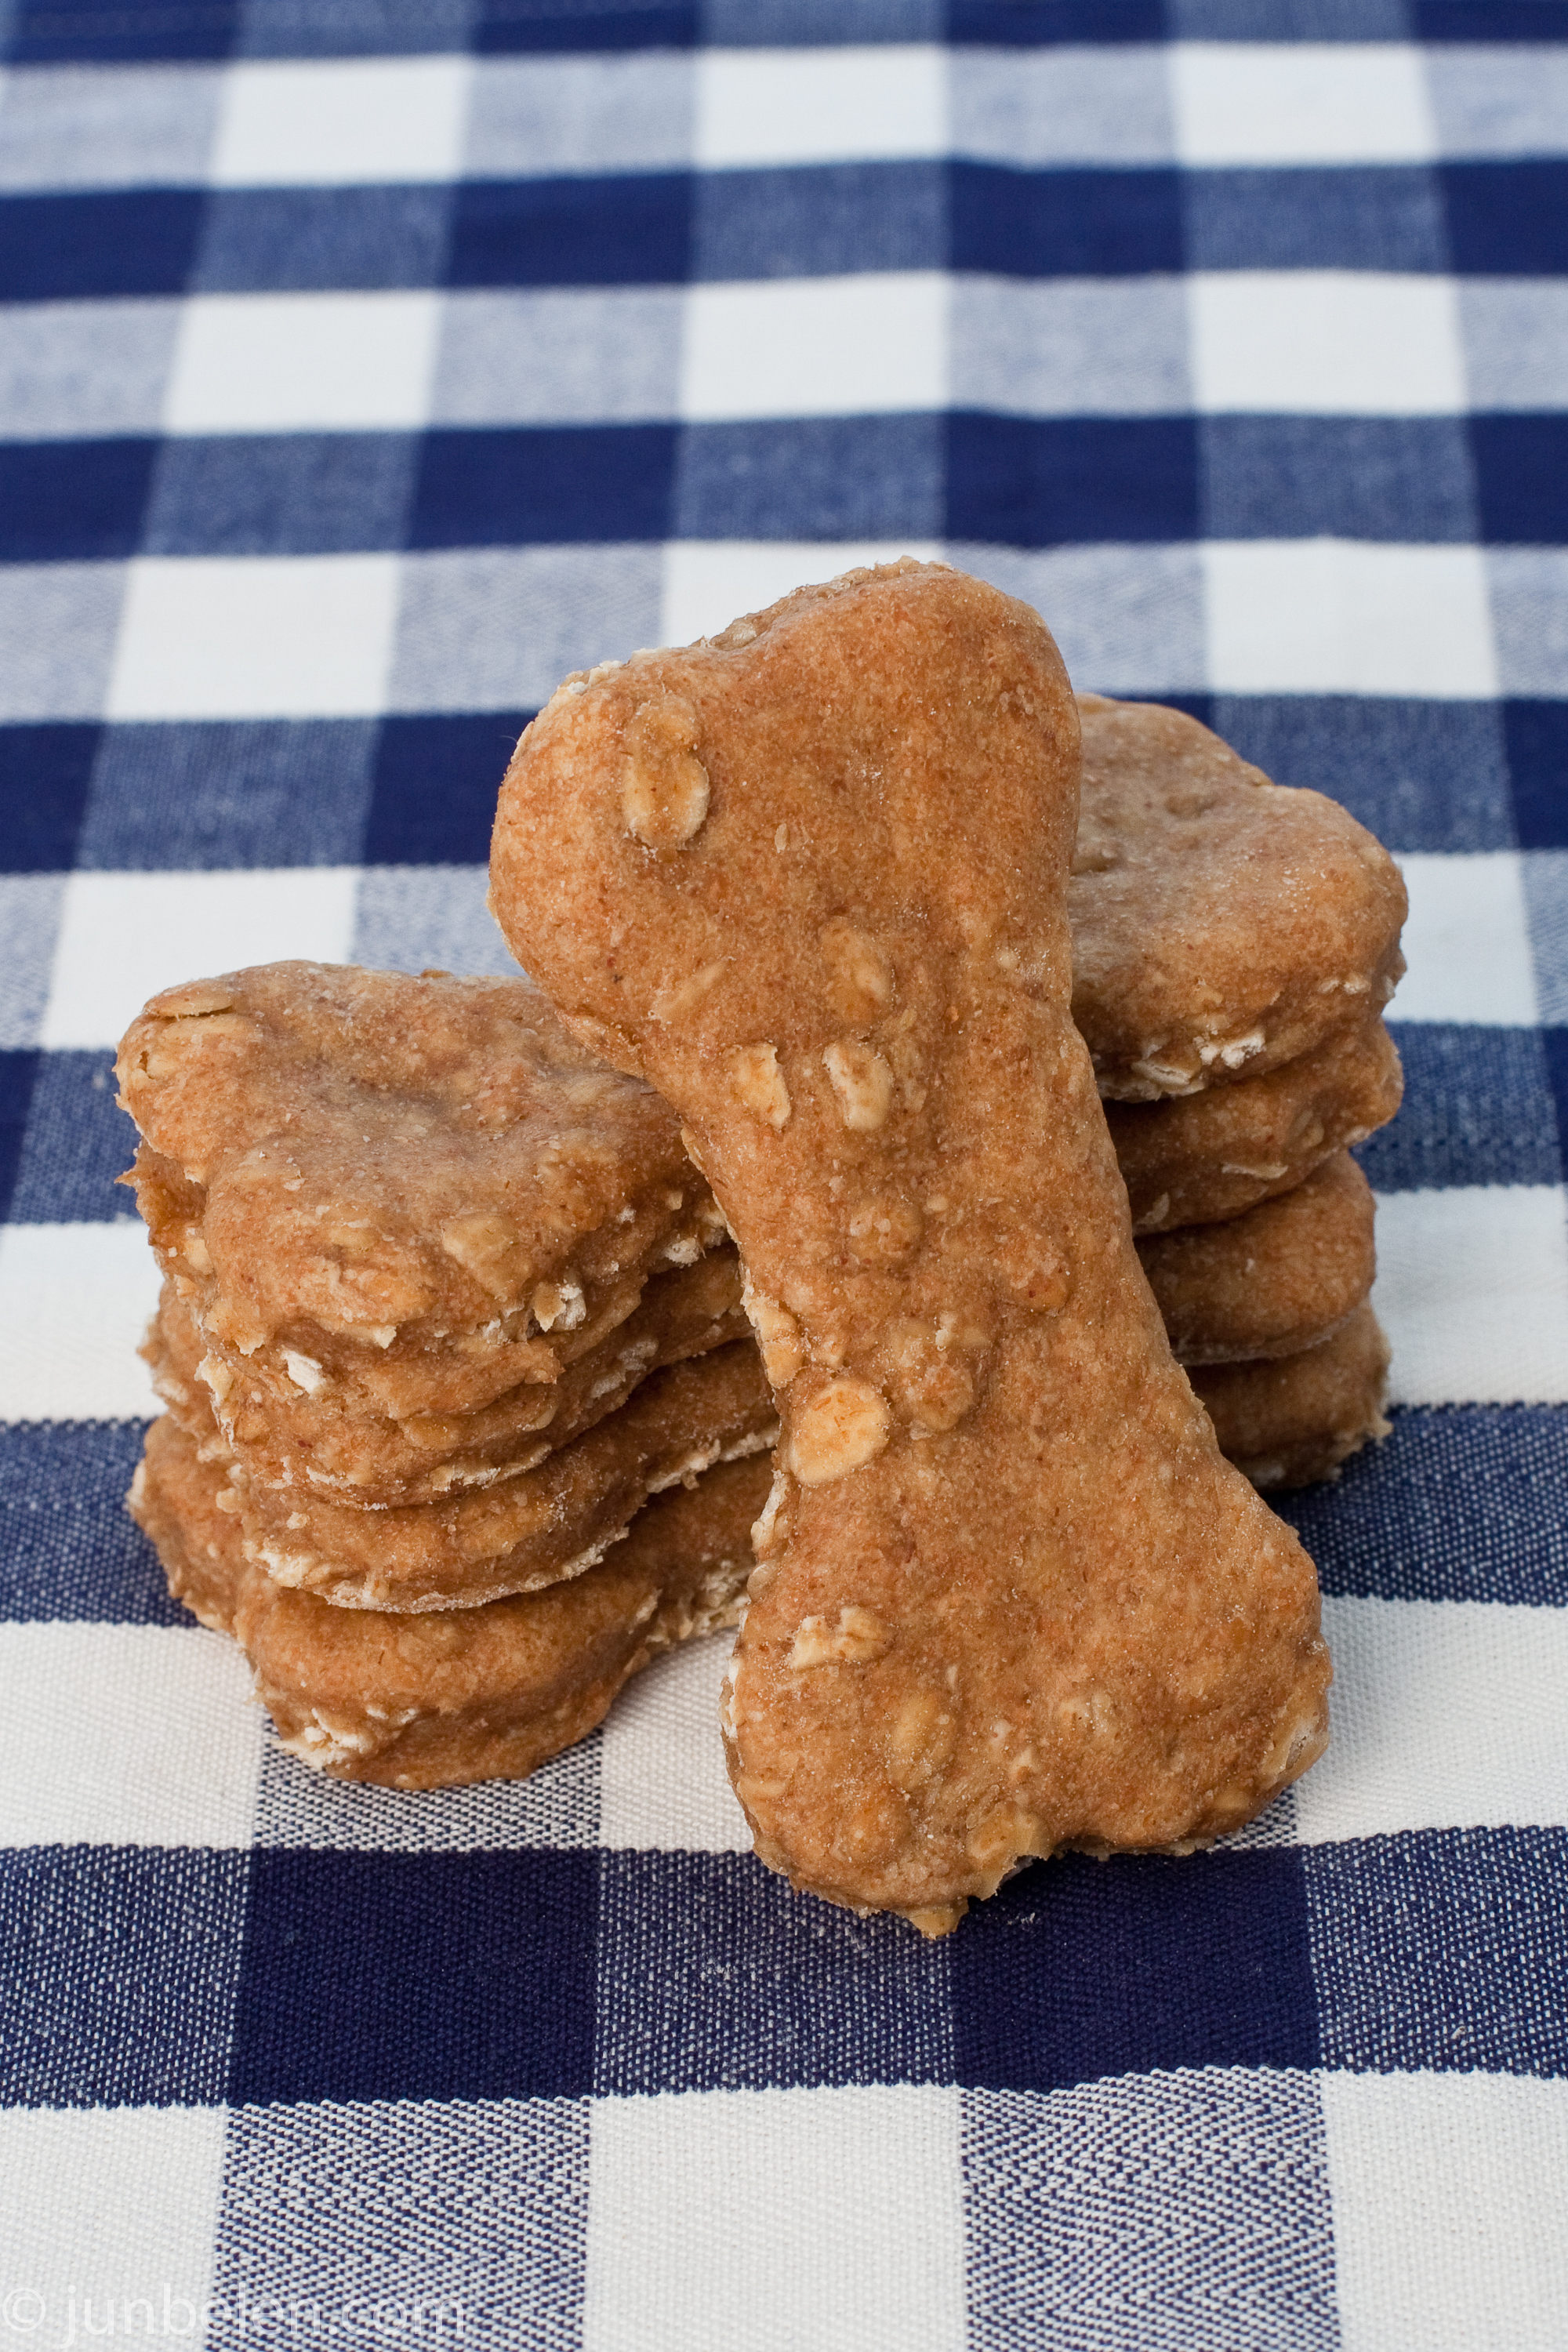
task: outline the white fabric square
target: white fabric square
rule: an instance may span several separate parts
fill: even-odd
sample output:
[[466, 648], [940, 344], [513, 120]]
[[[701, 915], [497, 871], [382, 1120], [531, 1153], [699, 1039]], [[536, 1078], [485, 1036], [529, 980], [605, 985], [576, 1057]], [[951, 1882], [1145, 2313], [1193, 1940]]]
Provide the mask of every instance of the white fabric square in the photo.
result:
[[941, 272], [890, 273], [691, 287], [686, 297], [680, 414], [692, 422], [738, 418], [845, 415], [937, 410], [947, 404], [947, 279]]
[[147, 1419], [160, 1410], [146, 1368], [136, 1352], [158, 1300], [159, 1271], [140, 1223], [0, 1225], [0, 1422]]
[[1259, 166], [1277, 170], [1293, 166], [1425, 162], [1436, 155], [1436, 134], [1419, 48], [1403, 43], [1173, 43], [1169, 53], [1177, 159], [1189, 166]]
[[454, 55], [250, 61], [232, 65], [225, 75], [210, 175], [215, 186], [337, 184], [446, 181], [459, 175], [472, 68], [469, 59]]
[[1485, 853], [1405, 853], [1398, 859], [1411, 902], [1402, 940], [1408, 968], [1390, 1009], [1390, 1017], [1399, 1020], [1531, 1026], [1540, 1018], [1521, 852]]
[[1553, 547], [1489, 549], [1485, 561], [1497, 644], [1498, 691], [1508, 696], [1559, 698], [1568, 671], [1568, 551]]
[[1444, 277], [1342, 270], [1237, 271], [1197, 273], [1188, 281], [1194, 393], [1197, 409], [1208, 413], [1392, 415], [1452, 415], [1465, 407], [1465, 381], [1459, 320], [1454, 281]]
[[1070, 676], [1079, 688], [1117, 695], [1154, 695], [1202, 691], [1206, 679], [1203, 577], [1198, 549], [1188, 545], [1136, 547], [1110, 545], [1063, 548], [1037, 553], [972, 544], [948, 547], [949, 560], [1037, 607], [1051, 628]]
[[121, 719], [377, 716], [384, 705], [398, 593], [398, 560], [387, 553], [299, 557], [213, 558], [138, 558], [131, 563], [108, 697], [109, 716]]
[[947, 147], [946, 53], [931, 44], [813, 48], [707, 49], [696, 63], [694, 159], [699, 167], [759, 169], [773, 165], [940, 156]]
[[1330, 1843], [1428, 1828], [1568, 1823], [1568, 1741], [1563, 1724], [1563, 1693], [1568, 1686], [1568, 1612], [1481, 1603], [1328, 1596], [1323, 1601], [1324, 1630], [1335, 1667], [1331, 1704], [1331, 1739], [1325, 1756], [1296, 1785], [1295, 1843]]
[[1514, 44], [1432, 43], [1426, 51], [1426, 68], [1444, 158], [1561, 155], [1568, 151], [1568, 45], [1529, 40]]
[[1538, 850], [1521, 854], [1523, 887], [1528, 913], [1541, 1021], [1550, 1025], [1568, 1025], [1568, 850]]
[[297, 958], [329, 962], [345, 961], [353, 937], [357, 869], [322, 866], [292, 869], [153, 873], [75, 872], [68, 877], [57, 938], [53, 976], [41, 1041], [49, 1047], [112, 1048], [145, 1001], [159, 990], [194, 976], [235, 971], [249, 964]]
[[205, 180], [216, 119], [221, 73], [209, 66], [180, 63], [150, 67], [90, 64], [15, 68], [0, 74], [0, 188], [16, 190], [199, 185]]
[[120, 562], [0, 565], [0, 644], [5, 650], [0, 665], [0, 722], [101, 718], [129, 567]]
[[455, 1788], [407, 1790], [339, 1780], [310, 1767], [281, 1746], [269, 1729], [263, 1744], [254, 1834], [256, 1846], [385, 1853], [496, 1853], [534, 1849], [584, 1849], [595, 1845], [598, 1817], [598, 1744], [592, 1737], [579, 1741], [522, 1780], [482, 1782]]
[[954, 2352], [965, 2344], [959, 2092], [949, 2087], [867, 2086], [832, 2089], [720, 2092], [595, 2101], [592, 2111], [589, 2216], [583, 2344], [587, 2352], [796, 2352], [801, 2347], [854, 2347], [856, 2352]]
[[1563, 2189], [1568, 2175], [1568, 2082], [1508, 2074], [1330, 2073], [1321, 2078], [1332, 2202], [1337, 2293], [1342, 2352], [1559, 2352], [1568, 2338], [1568, 2235], [1563, 2228]]
[[574, 424], [674, 419], [677, 415], [684, 290], [674, 288], [468, 289], [445, 295], [430, 417], [440, 425]]
[[184, 303], [166, 398], [163, 429], [174, 435], [384, 429], [421, 425], [428, 414], [439, 300], [432, 292], [351, 292], [196, 296]]
[[[200, 2340], [199, 2316], [207, 2296], [223, 2173], [226, 2119], [222, 2107], [0, 2108], [0, 2279], [9, 2345], [83, 2343], [89, 2315], [96, 2336]], [[104, 2326], [104, 2298], [114, 2305], [110, 2327]]]
[[1377, 1223], [1378, 1272], [1372, 1300], [1393, 1347], [1391, 1393], [1395, 1402], [1418, 1404], [1568, 1402], [1568, 1222], [1562, 1188], [1495, 1186], [1414, 1191], [1379, 1196]]
[[463, 168], [464, 177], [529, 178], [682, 169], [689, 159], [693, 65], [689, 54], [643, 49], [629, 54], [489, 56], [476, 64]]
[[625, 1689], [607, 1717], [601, 1735], [599, 1844], [604, 1847], [675, 1852], [751, 1852], [752, 1836], [730, 1783], [719, 1728], [723, 1683], [733, 1639], [724, 1634], [686, 1644], [655, 1662]]
[[952, 280], [951, 340], [953, 407], [1026, 416], [1104, 416], [1185, 414], [1190, 408], [1186, 305], [1181, 278], [1152, 274], [1131, 279], [1071, 278], [1030, 282], [963, 273]]
[[734, 617], [766, 607], [799, 585], [828, 581], [850, 569], [889, 562], [907, 555], [931, 561], [941, 552], [934, 542], [710, 541], [670, 541], [664, 549], [663, 604], [658, 637], [663, 644], [680, 645], [722, 630]]
[[1080, 164], [1161, 164], [1172, 159], [1172, 123], [1165, 53], [1161, 46], [1131, 43], [1108, 46], [1047, 45], [1037, 49], [983, 46], [953, 47], [950, 55], [952, 150], [957, 156], [1020, 169]]
[[67, 877], [59, 874], [0, 875], [0, 938], [5, 941], [5, 953], [0, 957], [0, 1050], [35, 1046], [47, 1003], [57, 931]]
[[0, 1675], [7, 1697], [0, 1717], [0, 1846], [76, 1844], [244, 1849], [250, 1844], [259, 1771], [263, 1718], [249, 1700], [252, 1675], [237, 1645], [203, 1628], [64, 1622], [0, 1624]]
[[163, 395], [181, 306], [172, 300], [135, 299], [47, 303], [10, 306], [0, 323], [0, 433], [6, 438], [50, 440], [154, 433], [159, 429]]
[[1489, 411], [1557, 411], [1568, 406], [1568, 284], [1561, 280], [1465, 278], [1458, 282], [1457, 293], [1463, 334], [1470, 404]]
[[1464, 546], [1376, 544], [1323, 538], [1300, 541], [1212, 541], [1200, 546], [1207, 609], [1209, 684], [1216, 692], [1352, 694], [1486, 699], [1498, 691], [1483, 555]]
[[[395, 711], [532, 710], [545, 702], [565, 674], [659, 641], [660, 548], [645, 544], [598, 544], [443, 551], [405, 556], [401, 561], [399, 610], [387, 707]], [[496, 770], [498, 786], [511, 746], [501, 737]]]

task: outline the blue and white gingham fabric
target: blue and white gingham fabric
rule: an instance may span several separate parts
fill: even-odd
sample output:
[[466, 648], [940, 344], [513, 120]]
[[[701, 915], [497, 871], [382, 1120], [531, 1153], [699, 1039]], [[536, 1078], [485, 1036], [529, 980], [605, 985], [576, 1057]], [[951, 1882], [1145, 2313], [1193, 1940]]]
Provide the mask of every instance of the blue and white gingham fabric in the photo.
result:
[[[1549, 0], [0, 0], [0, 2347], [150, 2336], [217, 2347], [578, 2347], [589, 2352], [1470, 2352], [1568, 2345], [1568, 9]], [[795, 1897], [748, 1856], [715, 1731], [721, 1642], [668, 1659], [627, 1695], [603, 1732], [527, 1783], [417, 1797], [322, 1784], [274, 1746], [236, 1652], [182, 1616], [121, 1505], [152, 1401], [133, 1345], [153, 1295], [107, 1050], [154, 986], [282, 955], [503, 970], [481, 898], [492, 794], [518, 727], [567, 667], [697, 632], [867, 556], [931, 550], [1037, 602], [1082, 686], [1181, 701], [1279, 777], [1337, 794], [1400, 854], [1413, 903], [1397, 1018], [1408, 1108], [1369, 1148], [1398, 1407], [1389, 1444], [1289, 1508], [1320, 1562], [1337, 1667], [1331, 1753], [1262, 1823], [1209, 1857], [1035, 1866], [940, 1945]]]

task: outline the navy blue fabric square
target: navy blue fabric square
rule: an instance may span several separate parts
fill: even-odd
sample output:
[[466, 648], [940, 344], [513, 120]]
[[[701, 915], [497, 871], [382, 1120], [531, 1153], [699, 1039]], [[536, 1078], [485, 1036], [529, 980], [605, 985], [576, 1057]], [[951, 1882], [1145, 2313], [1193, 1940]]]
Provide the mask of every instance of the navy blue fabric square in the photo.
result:
[[1194, 425], [1187, 418], [1026, 420], [959, 414], [948, 423], [948, 536], [956, 540], [1035, 547], [1101, 541], [1177, 541], [1195, 536], [1198, 518], [1198, 464]]
[[1400, 41], [1409, 37], [1410, 29], [1405, 0], [1167, 0], [1164, 37], [1187, 40], [1267, 42]]
[[1568, 273], [1568, 162], [1529, 161], [1452, 163], [1438, 171], [1454, 268], [1465, 276], [1548, 277]]
[[63, 872], [71, 867], [100, 731], [96, 725], [47, 724], [0, 726], [0, 872]]
[[1565, 1174], [1546, 1055], [1537, 1029], [1396, 1022], [1392, 1026], [1405, 1067], [1405, 1097], [1397, 1118], [1357, 1147], [1357, 1157], [1376, 1191], [1383, 1192], [1442, 1186], [1559, 1183]]
[[1104, 1864], [1074, 1855], [1032, 1866], [970, 1914], [952, 1948], [956, 2074], [965, 2084], [1040, 2089], [1136, 2072], [1200, 2066], [1315, 2066], [1319, 2053], [1305, 1893], [1296, 1852], [1214, 1853], [1184, 1860], [1121, 1856]]
[[121, 872], [354, 864], [359, 858], [376, 731], [374, 720], [127, 722], [104, 730], [81, 833], [79, 863], [84, 867]]
[[1182, 185], [1186, 235], [1185, 267], [1205, 269], [1345, 268], [1415, 272], [1442, 270], [1448, 265], [1443, 213], [1433, 175], [1424, 169], [1400, 165], [1358, 166], [1349, 164], [1324, 170], [1196, 170], [1184, 175]]
[[169, 1596], [156, 1554], [125, 1510], [125, 1498], [142, 1448], [145, 1426], [139, 1422], [40, 1423], [0, 1424], [0, 1522], [5, 1537], [0, 1550], [0, 1621], [187, 1625], [192, 1621]]
[[402, 546], [418, 445], [416, 436], [395, 433], [300, 434], [170, 438], [160, 450], [147, 511], [145, 551], [163, 555], [282, 555], [391, 550]]
[[527, 0], [479, 0], [472, 44], [480, 53], [567, 52], [687, 47], [697, 40], [701, 9], [677, 0], [633, 0], [633, 5], [616, 8], [611, 0], [555, 0], [555, 5], [532, 5]]
[[370, 809], [364, 834], [363, 856], [366, 865], [428, 865], [484, 864], [488, 859], [498, 788], [518, 739], [531, 714], [518, 711], [461, 716], [394, 718], [383, 722], [377, 741]]
[[1409, 0], [1415, 37], [1427, 43], [1478, 43], [1489, 46], [1500, 43], [1558, 42], [1563, 38], [1561, 6], [1549, 0], [1542, 5], [1542, 0]]
[[945, 30], [943, 0], [707, 0], [700, 16], [707, 43], [723, 47], [897, 43], [941, 39]]
[[1280, 783], [1311, 787], [1338, 801], [1394, 851], [1470, 852], [1514, 846], [1513, 800], [1498, 706], [1491, 702], [1352, 696], [1215, 696], [1210, 725], [1242, 755]]
[[1489, 543], [1561, 544], [1568, 541], [1568, 417], [1510, 414], [1473, 415], [1468, 425], [1474, 455], [1481, 536]]
[[1539, 1032], [1547, 1079], [1555, 1109], [1559, 1155], [1568, 1170], [1568, 1029], [1561, 1025], [1545, 1025]]
[[942, 536], [945, 425], [938, 416], [911, 415], [693, 425], [680, 435], [674, 492], [674, 532], [681, 538], [923, 540]]
[[428, 434], [424, 444], [409, 533], [415, 548], [665, 540], [669, 532], [678, 427], [650, 425], [521, 430], [445, 431]]
[[953, 43], [1012, 47], [1153, 42], [1165, 37], [1164, 10], [1158, 0], [1121, 0], [1109, 10], [1102, 0], [1029, 0], [1022, 6], [1019, 0], [947, 0], [947, 37]]
[[178, 294], [185, 289], [207, 199], [199, 191], [153, 189], [0, 196], [0, 300], [21, 302]]
[[689, 276], [691, 184], [686, 173], [626, 174], [613, 177], [464, 183], [455, 190], [447, 278], [452, 286], [679, 284]]
[[1369, 2071], [1472, 2070], [1555, 2076], [1568, 2072], [1568, 1955], [1562, 1928], [1568, 1915], [1568, 1835], [1559, 1829], [1479, 1828], [1408, 1833], [1307, 1850], [1304, 1855], [1325, 2066]]
[[1013, 277], [1114, 276], [1180, 271], [1184, 265], [1181, 174], [1164, 169], [1026, 172], [959, 162], [950, 167], [952, 267], [961, 269]]
[[1224, 415], [1201, 420], [1199, 437], [1204, 534], [1218, 539], [1339, 537], [1411, 543], [1471, 541], [1475, 534], [1475, 505], [1464, 423], [1457, 418], [1346, 418]]
[[134, 5], [106, 8], [100, 0], [12, 0], [0, 22], [0, 55], [13, 64], [150, 63], [163, 60], [222, 59], [231, 52], [239, 0], [184, 0], [184, 5]]
[[884, 1914], [866, 1920], [794, 1890], [749, 1854], [610, 1853], [603, 1856], [595, 2088], [620, 2094], [952, 2079], [948, 1947], [921, 1943], [906, 1923]]
[[235, 43], [236, 55], [244, 58], [287, 58], [461, 53], [469, 47], [478, 0], [240, 0], [240, 17]]
[[1504, 702], [1501, 712], [1519, 845], [1525, 848], [1568, 847], [1568, 701], [1519, 700]]
[[133, 1221], [133, 1196], [114, 1181], [131, 1166], [137, 1136], [131, 1119], [117, 1108], [111, 1055], [104, 1052], [55, 1051], [41, 1055], [30, 1096], [25, 1144], [17, 1163], [9, 1214], [15, 1221], [37, 1223]]
[[439, 285], [443, 277], [453, 191], [443, 185], [401, 184], [367, 187], [223, 189], [212, 193], [191, 282], [197, 290], [212, 292], [419, 288]]
[[738, 169], [701, 173], [692, 183], [690, 275], [698, 281], [746, 280], [942, 268], [946, 263], [948, 245], [945, 172], [941, 164], [921, 160], [881, 163], [805, 165], [787, 170]]
[[1352, 1457], [1336, 1484], [1272, 1497], [1273, 1506], [1298, 1531], [1315, 1561], [1324, 1592], [1400, 1601], [1482, 1601], [1524, 1607], [1568, 1607], [1568, 1407], [1523, 1406], [1397, 1408], [1386, 1443]]
[[495, 1853], [354, 1853], [263, 1849], [254, 1854], [229, 2095], [231, 2101], [517, 2098], [574, 2095], [592, 2087], [597, 1860], [591, 1853], [535, 1851]]
[[41, 1055], [31, 1049], [0, 1050], [0, 1219], [8, 1215], [21, 1161]]
[[248, 1858], [241, 1853], [200, 1850], [45, 1846], [0, 1853], [0, 2105], [208, 2105], [221, 2101], [226, 2074]]
[[0, 561], [37, 562], [114, 559], [134, 552], [139, 541], [157, 444], [142, 438], [17, 445], [0, 443]]

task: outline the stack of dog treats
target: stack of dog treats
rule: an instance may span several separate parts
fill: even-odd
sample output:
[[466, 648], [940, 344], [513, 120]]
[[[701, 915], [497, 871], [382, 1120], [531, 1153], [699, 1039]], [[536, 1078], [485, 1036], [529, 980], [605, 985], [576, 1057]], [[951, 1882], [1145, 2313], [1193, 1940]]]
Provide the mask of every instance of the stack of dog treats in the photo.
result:
[[751, 1564], [748, 1530], [765, 1496], [775, 1413], [740, 1306], [739, 1269], [710, 1194], [683, 1155], [673, 1114], [649, 1090], [592, 1064], [528, 984], [281, 964], [165, 992], [132, 1025], [119, 1057], [122, 1098], [142, 1132], [132, 1180], [165, 1279], [146, 1351], [168, 1413], [152, 1431], [131, 1504], [161, 1551], [175, 1595], [245, 1646], [284, 1743], [324, 1769], [413, 1787], [523, 1774], [592, 1727], [627, 1673], [665, 1644], [727, 1620]]
[[[294, 963], [166, 991], [134, 1023], [120, 1051], [121, 1098], [142, 1134], [132, 1180], [165, 1279], [146, 1351], [167, 1413], [152, 1430], [131, 1503], [186, 1605], [244, 1645], [283, 1744], [327, 1772], [411, 1789], [528, 1773], [599, 1721], [623, 1681], [662, 1647], [732, 1620], [752, 1563], [750, 1528], [766, 1502], [774, 1419], [721, 1217], [660, 1098], [588, 1058], [527, 982], [395, 976]], [[1394, 1113], [1401, 1082], [1380, 1012], [1398, 975], [1404, 892], [1387, 855], [1333, 803], [1269, 784], [1182, 713], [1083, 698], [1083, 811], [1071, 893], [1078, 1022], [1091, 1049], [1152, 1289], [1226, 1451], [1259, 1486], [1304, 1484], [1379, 1433], [1386, 1349], [1371, 1313], [1372, 1196], [1346, 1149]]]
[[1073, 1018], [1089, 1046], [1145, 1268], [1175, 1353], [1214, 1422], [1222, 1450], [1261, 1488], [1297, 1486], [1331, 1475], [1368, 1438], [1387, 1433], [1381, 1412], [1389, 1352], [1368, 1300], [1375, 1269], [1373, 1193], [1349, 1150], [1394, 1116], [1402, 1097], [1402, 1071], [1382, 1013], [1405, 968], [1399, 943], [1407, 898], [1393, 858], [1342, 808], [1316, 793], [1275, 786], [1194, 719], [1173, 709], [1079, 696], [1083, 767], [1080, 822], [1068, 898], [1074, 943]]

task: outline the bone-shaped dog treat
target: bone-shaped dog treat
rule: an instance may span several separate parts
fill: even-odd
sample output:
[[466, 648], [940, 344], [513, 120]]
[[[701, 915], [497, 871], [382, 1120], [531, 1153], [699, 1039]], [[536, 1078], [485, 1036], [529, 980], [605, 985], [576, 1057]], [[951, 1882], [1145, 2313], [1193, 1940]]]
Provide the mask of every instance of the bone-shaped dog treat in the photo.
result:
[[784, 1431], [727, 1708], [731, 1771], [763, 1859], [830, 1900], [901, 1912], [938, 1934], [1026, 1857], [1064, 1847], [1182, 1849], [1240, 1825], [1310, 1763], [1324, 1744], [1328, 1670], [1310, 1560], [1228, 1466], [1169, 1350], [1141, 1273], [1089, 1057], [1071, 1022], [1065, 883], [1077, 813], [1078, 712], [1052, 638], [1028, 608], [950, 570], [904, 563], [800, 592], [706, 642], [570, 679], [522, 739], [502, 791], [492, 854], [492, 900], [510, 941], [581, 1036], [665, 1093], [735, 1233]]

